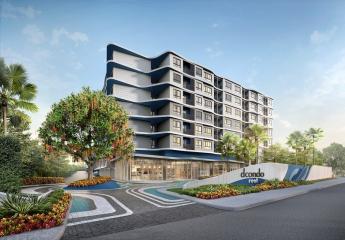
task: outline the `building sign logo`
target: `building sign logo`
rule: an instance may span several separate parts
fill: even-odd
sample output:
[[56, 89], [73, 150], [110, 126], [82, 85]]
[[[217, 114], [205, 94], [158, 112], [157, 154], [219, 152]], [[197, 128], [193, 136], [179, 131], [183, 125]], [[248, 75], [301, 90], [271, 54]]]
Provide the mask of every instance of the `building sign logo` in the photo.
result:
[[258, 172], [245, 172], [245, 168], [243, 168], [243, 172], [242, 170], [240, 177], [241, 175], [241, 178], [263, 178], [265, 174], [263, 173], [265, 172], [261, 172], [261, 170], [259, 167]]

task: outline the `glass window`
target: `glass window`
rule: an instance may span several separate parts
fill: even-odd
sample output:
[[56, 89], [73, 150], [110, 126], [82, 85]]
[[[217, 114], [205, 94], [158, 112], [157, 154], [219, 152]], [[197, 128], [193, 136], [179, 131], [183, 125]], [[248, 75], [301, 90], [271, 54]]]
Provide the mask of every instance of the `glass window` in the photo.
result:
[[206, 113], [204, 113], [205, 122], [206, 121], [212, 123], [212, 114]]
[[196, 82], [196, 90], [201, 91], [202, 91], [202, 83], [197, 81]]
[[212, 96], [212, 88], [206, 85], [204, 85], [204, 92], [207, 93], [207, 94]]
[[225, 81], [225, 87], [231, 90], [232, 88], [232, 86], [231, 82], [227, 81]]
[[179, 145], [180, 147], [181, 143], [181, 137], [175, 136], [173, 136], [173, 142], [175, 145]]
[[239, 109], [235, 109], [235, 115], [237, 116], [241, 116], [241, 111]]
[[202, 140], [198, 139], [195, 141], [195, 146], [198, 148], [202, 148]]
[[196, 101], [197, 105], [201, 105], [202, 107], [202, 97], [198, 96], [196, 96]]
[[239, 121], [235, 121], [235, 128], [239, 130], [241, 129], [241, 122]]
[[212, 142], [207, 140], [204, 140], [204, 148], [210, 150], [212, 149]]
[[252, 120], [256, 120], [256, 116], [253, 114], [251, 114], [251, 118]]
[[232, 108], [229, 106], [225, 106], [225, 112], [229, 114], [232, 114]]
[[181, 91], [174, 88], [173, 91], [173, 96], [178, 99], [181, 99]]
[[235, 86], [235, 91], [241, 93], [241, 90], [240, 86], [236, 85]]
[[202, 69], [197, 67], [196, 68], [196, 76], [202, 77]]
[[202, 126], [200, 125], [195, 125], [195, 132], [198, 134], [202, 134]]
[[195, 111], [195, 116], [196, 120], [202, 120], [202, 111]]
[[230, 127], [232, 126], [232, 120], [228, 118], [225, 118], [225, 124]]
[[209, 127], [204, 126], [204, 133], [210, 136], [212, 136], [212, 129], [213, 128]]
[[225, 96], [226, 101], [231, 102], [231, 95], [226, 93]]
[[212, 81], [212, 74], [208, 73], [209, 72], [204, 71], [204, 75], [205, 79]]
[[212, 108], [212, 101], [210, 100], [205, 99], [204, 102], [205, 107], [210, 108]]
[[173, 112], [179, 114], [177, 115], [181, 115], [181, 106], [177, 105], [174, 104], [173, 107]]
[[181, 130], [181, 122], [179, 121], [173, 120], [173, 127], [176, 129]]
[[174, 73], [173, 74], [173, 81], [177, 83], [181, 83], [181, 78], [182, 78], [180, 74]]
[[241, 104], [241, 99], [238, 97], [235, 98], [235, 103], [239, 105]]
[[174, 66], [179, 67], [177, 68], [181, 68], [181, 60], [175, 57], [173, 57], [173, 62]]

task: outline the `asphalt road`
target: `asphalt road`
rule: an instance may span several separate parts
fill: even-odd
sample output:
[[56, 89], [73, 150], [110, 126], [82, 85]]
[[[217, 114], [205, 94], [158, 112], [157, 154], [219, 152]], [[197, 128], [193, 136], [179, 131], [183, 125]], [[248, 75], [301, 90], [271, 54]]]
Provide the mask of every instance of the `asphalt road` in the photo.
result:
[[[109, 240], [127, 240], [131, 239], [150, 240], [204, 240], [208, 239], [217, 240], [246, 240], [250, 239], [257, 240], [327, 240], [345, 240], [345, 184], [344, 184], [299, 196], [274, 203], [238, 212], [222, 211], [209, 208], [198, 204], [166, 210], [152, 211], [120, 219], [129, 223], [120, 222], [123, 227], [115, 228], [116, 222], [108, 222], [98, 223], [104, 232], [97, 234], [87, 239], [85, 234], [82, 239]], [[136, 222], [135, 217], [141, 217], [139, 222], [131, 226], [131, 221]], [[112, 233], [104, 230], [114, 228]], [[66, 235], [64, 239], [70, 239]]]

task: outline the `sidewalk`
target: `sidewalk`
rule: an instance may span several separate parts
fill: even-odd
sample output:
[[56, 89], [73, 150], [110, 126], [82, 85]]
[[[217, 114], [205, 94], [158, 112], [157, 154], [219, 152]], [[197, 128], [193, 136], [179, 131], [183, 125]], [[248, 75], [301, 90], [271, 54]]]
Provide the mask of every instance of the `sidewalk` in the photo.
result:
[[208, 200], [201, 199], [189, 196], [179, 194], [171, 192], [166, 190], [168, 188], [157, 189], [159, 192], [177, 197], [182, 198], [189, 200], [212, 207], [225, 210], [238, 211], [247, 209], [266, 204], [277, 201], [296, 196], [301, 195], [313, 191], [319, 190], [341, 184], [345, 184], [345, 178], [339, 178], [335, 179], [322, 181], [309, 185], [305, 185], [283, 189], [274, 190], [248, 194], [244, 195]]

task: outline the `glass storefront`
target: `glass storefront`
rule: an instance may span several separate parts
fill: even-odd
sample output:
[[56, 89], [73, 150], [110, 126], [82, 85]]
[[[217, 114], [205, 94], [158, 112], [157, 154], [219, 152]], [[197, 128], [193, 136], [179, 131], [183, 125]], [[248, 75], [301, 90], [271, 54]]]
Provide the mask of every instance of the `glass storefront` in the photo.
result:
[[137, 181], [144, 180], [170, 180], [193, 179], [199, 179], [222, 174], [228, 171], [237, 169], [241, 167], [241, 165], [236, 163], [222, 162], [193, 161], [162, 160], [157, 159], [140, 158], [135, 159], [131, 160], [131, 180]]

